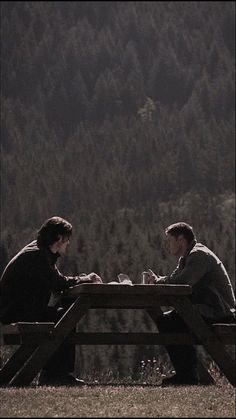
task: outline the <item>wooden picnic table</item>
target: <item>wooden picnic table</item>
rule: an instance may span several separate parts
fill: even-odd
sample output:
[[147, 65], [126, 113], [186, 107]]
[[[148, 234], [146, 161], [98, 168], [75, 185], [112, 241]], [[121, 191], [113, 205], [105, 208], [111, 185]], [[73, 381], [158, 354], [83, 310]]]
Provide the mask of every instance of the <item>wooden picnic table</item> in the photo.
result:
[[[68, 290], [64, 297], [68, 305], [68, 309], [55, 326], [49, 323], [45, 330], [40, 330], [40, 340], [37, 336], [37, 333], [24, 335], [19, 348], [12, 356], [0, 371], [0, 382], [11, 386], [18, 385], [29, 385], [51, 356], [66, 338], [70, 337], [74, 343], [81, 344], [165, 344], [171, 343], [182, 344], [198, 343], [203, 346], [231, 383], [235, 386], [235, 362], [225, 348], [225, 344], [209, 325], [203, 320], [196, 307], [192, 305], [191, 298], [192, 288], [187, 285], [150, 285], [80, 284]], [[76, 333], [71, 334], [77, 323], [82, 321], [83, 316], [91, 309], [144, 309], [155, 323], [161, 307], [171, 306], [176, 309], [190, 329], [190, 334], [169, 334], [151, 333]]]

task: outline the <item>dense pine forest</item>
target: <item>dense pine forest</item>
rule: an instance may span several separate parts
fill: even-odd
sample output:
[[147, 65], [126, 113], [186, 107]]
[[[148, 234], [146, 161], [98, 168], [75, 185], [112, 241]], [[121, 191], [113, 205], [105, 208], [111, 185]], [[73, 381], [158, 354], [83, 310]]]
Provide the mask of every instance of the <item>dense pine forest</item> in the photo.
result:
[[[121, 271], [129, 274], [133, 282], [140, 282], [142, 270], [150, 268], [161, 274], [170, 272], [177, 262], [166, 253], [163, 228], [174, 221], [188, 221], [194, 228], [198, 239], [212, 248], [223, 261], [235, 286], [234, 232], [235, 172], [235, 2], [227, 1], [126, 1], [57, 1], [49, 2], [33, 1], [2, 1], [1, 6], [1, 250], [0, 271], [19, 249], [34, 238], [37, 230], [44, 220], [54, 215], [62, 216], [73, 224], [74, 230], [69, 252], [60, 262], [60, 270], [67, 275], [94, 271], [101, 275], [105, 282], [113, 280]], [[124, 325], [122, 313], [109, 319], [108, 314], [101, 313], [89, 322], [95, 326], [99, 316], [106, 316], [108, 329]], [[90, 355], [80, 350], [93, 366], [102, 365], [105, 360], [90, 348]], [[138, 312], [136, 319], [130, 318], [132, 331], [142, 318]], [[133, 360], [142, 359], [141, 351], [134, 348], [136, 354]], [[144, 318], [144, 327], [150, 327], [148, 319]]]

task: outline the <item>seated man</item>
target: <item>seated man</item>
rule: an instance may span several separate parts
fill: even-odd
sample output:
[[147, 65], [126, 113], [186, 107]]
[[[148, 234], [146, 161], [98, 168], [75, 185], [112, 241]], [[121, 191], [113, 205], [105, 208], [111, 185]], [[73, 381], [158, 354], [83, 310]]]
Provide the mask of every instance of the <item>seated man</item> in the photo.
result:
[[[178, 267], [168, 276], [160, 276], [155, 274], [150, 270], [146, 283], [155, 284], [187, 284], [192, 286], [192, 301], [198, 308], [200, 313], [209, 324], [217, 322], [221, 322], [230, 323], [235, 322], [235, 297], [231, 282], [224, 266], [217, 256], [208, 248], [204, 245], [196, 241], [195, 235], [191, 226], [183, 222], [179, 222], [171, 225], [165, 229], [167, 244], [170, 254], [179, 257]], [[196, 348], [192, 346], [169, 345], [166, 347], [176, 372], [176, 376], [163, 380], [163, 385], [178, 384], [196, 384], [200, 381], [197, 372], [197, 359]], [[158, 327], [160, 331], [167, 332], [171, 332], [176, 331], [183, 332], [188, 330], [187, 326], [178, 314], [176, 309], [162, 314], [158, 321]]]
[[[0, 321], [4, 324], [23, 321], [39, 321], [37, 322], [50, 321], [57, 322], [66, 310], [59, 307], [49, 307], [48, 303], [50, 299], [51, 293], [63, 291], [67, 289], [71, 286], [86, 282], [94, 283], [102, 283], [101, 279], [97, 274], [93, 273], [86, 276], [74, 276], [76, 277], [65, 276], [60, 273], [56, 265], [57, 258], [65, 253], [72, 234], [72, 225], [61, 217], [53, 217], [45, 221], [38, 232], [37, 239], [28, 244], [18, 253], [12, 259], [6, 267], [0, 279]], [[59, 348], [52, 356], [42, 370], [39, 383], [44, 384], [65, 384], [73, 385], [80, 384], [83, 382], [75, 378], [70, 374], [74, 372], [75, 350], [74, 345], [70, 345], [65, 342]]]

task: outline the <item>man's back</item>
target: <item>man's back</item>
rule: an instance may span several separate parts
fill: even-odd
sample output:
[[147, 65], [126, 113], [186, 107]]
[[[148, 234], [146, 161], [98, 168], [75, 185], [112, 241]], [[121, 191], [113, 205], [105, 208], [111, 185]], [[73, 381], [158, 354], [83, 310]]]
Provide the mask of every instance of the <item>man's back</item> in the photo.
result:
[[193, 286], [193, 295], [192, 299], [199, 307], [201, 313], [207, 317], [212, 318], [221, 318], [232, 315], [232, 309], [235, 305], [235, 298], [231, 282], [224, 266], [220, 259], [206, 246], [200, 243], [196, 243], [186, 258], [186, 265], [190, 270], [194, 267], [199, 270], [199, 277]]
[[39, 321], [43, 311], [47, 307], [51, 292], [51, 278], [53, 266], [53, 256], [43, 249], [39, 249], [35, 240], [26, 246], [15, 256], [11, 260], [6, 267], [0, 280], [0, 321], [4, 322], [37, 320]]

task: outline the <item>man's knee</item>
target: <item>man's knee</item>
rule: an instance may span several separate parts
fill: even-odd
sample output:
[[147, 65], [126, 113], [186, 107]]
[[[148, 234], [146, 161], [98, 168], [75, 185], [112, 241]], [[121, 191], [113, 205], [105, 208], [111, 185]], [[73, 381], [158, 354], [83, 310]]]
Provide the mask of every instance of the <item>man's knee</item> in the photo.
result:
[[62, 307], [48, 307], [46, 313], [45, 311], [44, 319], [45, 321], [49, 321], [56, 322], [63, 316], [66, 310]]
[[163, 315], [159, 317], [157, 322], [159, 330], [165, 332], [169, 332], [184, 331], [188, 328], [187, 327], [184, 322], [175, 310], [174, 310], [163, 313]]

